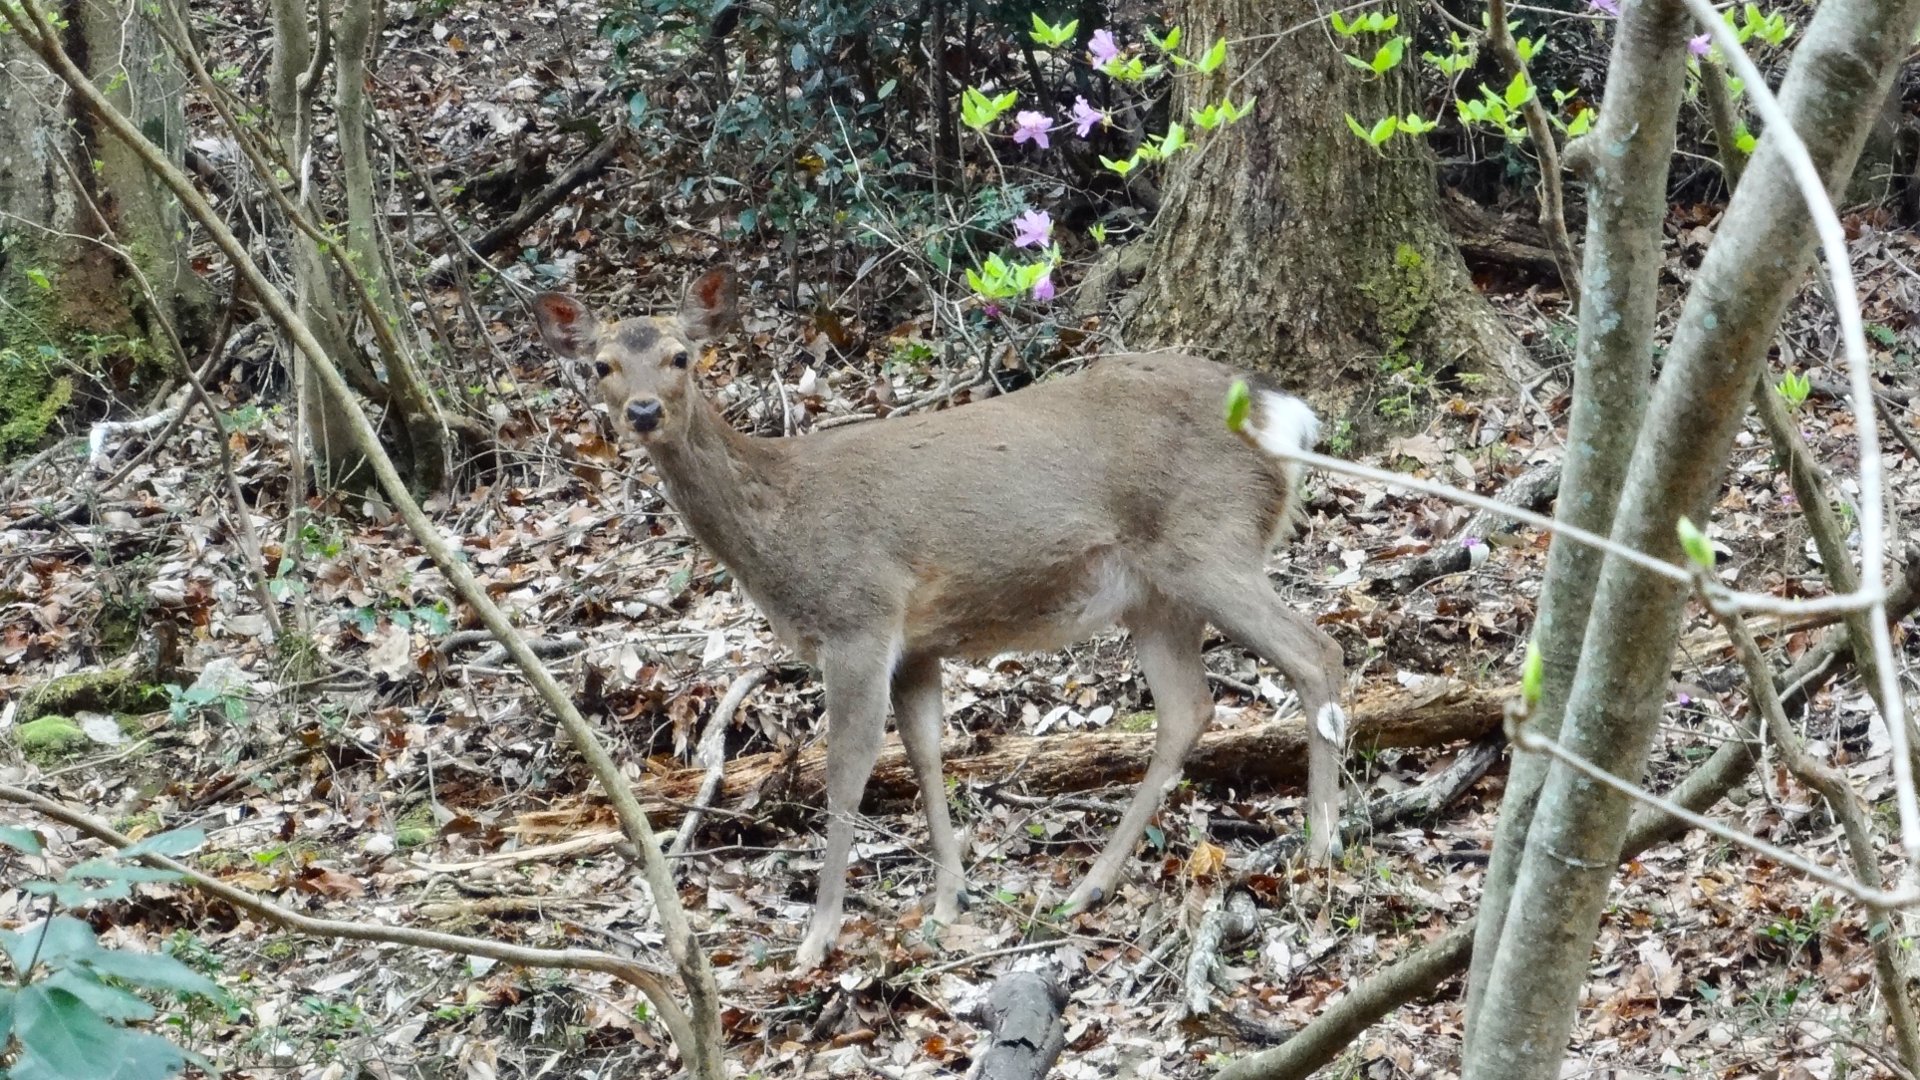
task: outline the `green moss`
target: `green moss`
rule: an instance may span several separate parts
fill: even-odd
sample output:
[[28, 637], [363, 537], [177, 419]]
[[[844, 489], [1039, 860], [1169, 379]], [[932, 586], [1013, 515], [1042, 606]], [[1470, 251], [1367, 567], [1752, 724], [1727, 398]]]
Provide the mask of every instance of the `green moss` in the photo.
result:
[[1375, 411], [1388, 420], [1399, 424], [1417, 419], [1425, 401], [1433, 395], [1434, 372], [1444, 366], [1444, 362], [1429, 364], [1414, 344], [1433, 309], [1438, 285], [1430, 260], [1412, 245], [1404, 242], [1397, 246], [1390, 262], [1358, 284], [1359, 290], [1370, 302], [1382, 346], [1380, 365], [1381, 383]]
[[140, 835], [148, 835], [162, 831], [164, 823], [159, 814], [151, 811], [128, 816], [115, 822], [115, 828], [123, 834]]
[[71, 399], [74, 386], [70, 378], [55, 375], [48, 358], [31, 356], [9, 347], [0, 351], [0, 462], [34, 449], [46, 435], [55, 420]]
[[1118, 717], [1114, 722], [1114, 727], [1119, 730], [1127, 732], [1144, 732], [1152, 730], [1156, 722], [1157, 714], [1152, 711], [1140, 711]]
[[423, 802], [402, 816], [396, 823], [394, 835], [396, 844], [403, 848], [418, 847], [431, 842], [437, 834], [437, 828], [430, 804]]
[[18, 725], [15, 729], [15, 738], [22, 752], [29, 760], [39, 764], [48, 764], [74, 755], [84, 750], [91, 742], [75, 722], [65, 716], [47, 715]]
[[1391, 262], [1359, 284], [1359, 289], [1372, 303], [1374, 317], [1382, 333], [1383, 352], [1390, 356], [1405, 353], [1408, 344], [1433, 307], [1436, 287], [1435, 276], [1427, 258], [1411, 244], [1403, 242], [1397, 246]]
[[139, 713], [162, 707], [166, 701], [165, 691], [147, 682], [142, 672], [126, 667], [91, 669], [55, 678], [28, 690], [22, 695], [20, 715], [27, 719], [49, 714], [78, 712]]

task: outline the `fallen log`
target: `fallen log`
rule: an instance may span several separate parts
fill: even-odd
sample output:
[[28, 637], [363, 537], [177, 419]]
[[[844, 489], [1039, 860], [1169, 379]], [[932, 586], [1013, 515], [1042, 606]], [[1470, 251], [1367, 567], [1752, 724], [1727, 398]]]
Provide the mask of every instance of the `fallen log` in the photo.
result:
[[1042, 1080], [1065, 1047], [1062, 1013], [1069, 997], [1062, 986], [1047, 973], [1031, 970], [1013, 970], [998, 977], [977, 1015], [989, 1032], [974, 1075], [979, 1080]]
[[[1031, 794], [1058, 794], [1136, 782], [1143, 776], [1153, 748], [1154, 733], [1105, 730], [1043, 736], [977, 735], [945, 741], [946, 775], [966, 780], [1017, 784]], [[1517, 686], [1478, 688], [1455, 680], [1434, 680], [1434, 685], [1409, 691], [1391, 687], [1360, 696], [1353, 704], [1350, 726], [1352, 750], [1435, 745], [1472, 740], [1500, 728], [1503, 704], [1518, 694]], [[1239, 729], [1208, 731], [1188, 760], [1184, 775], [1194, 782], [1257, 790], [1299, 782], [1306, 774], [1306, 731], [1303, 719], [1293, 716]], [[818, 741], [797, 754], [775, 752], [744, 756], [729, 763], [716, 805], [733, 810], [774, 801], [819, 805], [824, 791], [826, 747]], [[896, 735], [888, 734], [868, 787], [862, 809], [872, 812], [911, 804], [919, 788]], [[699, 795], [706, 769], [678, 768], [642, 780], [639, 792], [650, 816], [659, 824], [674, 822]]]

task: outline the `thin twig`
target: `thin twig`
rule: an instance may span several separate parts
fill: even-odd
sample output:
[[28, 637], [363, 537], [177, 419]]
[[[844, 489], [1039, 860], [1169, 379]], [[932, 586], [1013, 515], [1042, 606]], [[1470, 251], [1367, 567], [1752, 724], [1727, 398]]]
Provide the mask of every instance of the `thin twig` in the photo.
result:
[[[740, 674], [731, 683], [704, 729], [696, 750], [696, 760], [707, 768], [703, 781], [667, 852], [667, 859], [679, 859], [686, 854], [706, 812], [715, 798], [722, 782], [726, 760], [724, 750], [725, 734], [738, 710], [750, 693], [770, 676], [771, 669], [761, 666]], [[684, 870], [688, 864], [680, 863], [680, 868]]]

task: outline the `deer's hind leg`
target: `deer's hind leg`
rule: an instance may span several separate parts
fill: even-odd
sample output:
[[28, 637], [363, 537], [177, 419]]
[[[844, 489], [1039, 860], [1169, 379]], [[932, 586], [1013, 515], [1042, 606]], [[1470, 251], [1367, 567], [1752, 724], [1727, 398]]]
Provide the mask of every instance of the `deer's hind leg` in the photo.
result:
[[1309, 761], [1308, 807], [1309, 853], [1316, 861], [1338, 854], [1338, 823], [1342, 805], [1341, 766], [1346, 740], [1346, 715], [1340, 702], [1344, 681], [1343, 655], [1339, 645], [1307, 616], [1290, 608], [1274, 590], [1257, 563], [1241, 571], [1190, 572], [1172, 592], [1195, 607], [1213, 625], [1278, 668], [1294, 684], [1307, 720]]
[[1084, 881], [1072, 893], [1067, 902], [1068, 911], [1078, 911], [1111, 898], [1121, 870], [1168, 791], [1178, 782], [1186, 756], [1211, 720], [1214, 705], [1202, 661], [1201, 644], [1204, 622], [1199, 616], [1156, 595], [1153, 612], [1136, 611], [1127, 620], [1141, 670], [1154, 697], [1156, 717], [1155, 747], [1144, 779]]
[[936, 874], [932, 918], [937, 922], [950, 925], [958, 916], [965, 886], [960, 849], [950, 815], [942, 771], [941, 738], [944, 719], [940, 659], [933, 656], [907, 656], [893, 675], [893, 704], [897, 729], [921, 790], [929, 831], [929, 844]]

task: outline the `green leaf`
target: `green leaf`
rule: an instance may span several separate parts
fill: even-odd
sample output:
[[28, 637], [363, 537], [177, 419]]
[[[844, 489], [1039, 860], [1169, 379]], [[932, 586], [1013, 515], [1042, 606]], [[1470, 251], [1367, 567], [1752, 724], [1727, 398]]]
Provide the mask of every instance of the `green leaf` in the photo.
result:
[[85, 960], [86, 965], [98, 974], [115, 977], [140, 986], [179, 993], [212, 996], [218, 993], [218, 987], [209, 979], [169, 955], [137, 953], [122, 950], [100, 949]]
[[127, 1031], [108, 1024], [76, 997], [60, 989], [37, 985], [24, 988], [18, 996], [16, 1030], [21, 1052], [11, 1074], [13, 1080], [164, 1080], [177, 1073], [185, 1061], [180, 1051], [165, 1040], [152, 1035]]
[[1224, 411], [1225, 421], [1228, 430], [1235, 433], [1242, 432], [1249, 417], [1251, 403], [1249, 386], [1245, 380], [1236, 379], [1231, 385], [1226, 398]]
[[1398, 128], [1401, 132], [1415, 136], [1421, 135], [1431, 131], [1437, 127], [1437, 122], [1428, 120], [1416, 113], [1410, 113], [1399, 119]]
[[9, 847], [28, 855], [39, 855], [43, 849], [38, 834], [28, 829], [12, 826], [0, 826], [0, 846]]
[[1373, 70], [1370, 62], [1354, 55], [1342, 53], [1343, 59], [1351, 65], [1361, 70], [1370, 72]]
[[876, 101], [884, 102], [894, 91], [897, 87], [897, 79], [889, 79], [876, 90]]
[[108, 859], [92, 859], [77, 864], [68, 871], [68, 877], [99, 881], [113, 881], [133, 883], [168, 882], [178, 880], [181, 875], [175, 871], [138, 865], [128, 865]]
[[1107, 239], [1107, 227], [1102, 223], [1097, 222], [1088, 228], [1089, 236], [1093, 239], [1096, 244], [1104, 244]]
[[1517, 109], [1534, 96], [1534, 89], [1524, 72], [1516, 72], [1506, 89], [1502, 97], [1504, 104], [1510, 109]]
[[1542, 655], [1536, 643], [1529, 640], [1522, 668], [1521, 687], [1523, 700], [1530, 709], [1536, 707], [1541, 697], [1544, 680], [1544, 667]]
[[1203, 74], [1210, 73], [1218, 68], [1224, 63], [1227, 53], [1227, 40], [1222, 36], [1216, 41], [1196, 64], [1196, 70]]
[[1031, 15], [1032, 25], [1030, 36], [1034, 41], [1050, 48], [1056, 48], [1072, 40], [1078, 29], [1078, 19], [1061, 25], [1052, 25], [1035, 12]]
[[66, 968], [38, 984], [47, 988], [63, 990], [73, 995], [98, 1015], [114, 1022], [138, 1022], [147, 1020], [156, 1015], [156, 1010], [148, 1002], [129, 992], [100, 982], [83, 969]]
[[143, 839], [118, 852], [117, 857], [124, 859], [150, 854], [172, 857], [184, 856], [205, 843], [205, 831], [198, 828], [186, 828], [161, 832]]
[[1742, 153], [1752, 154], [1757, 146], [1757, 138], [1742, 124], [1735, 132], [1735, 145]]
[[1203, 108], [1195, 110], [1191, 113], [1191, 117], [1197, 126], [1204, 131], [1211, 131], [1222, 123], [1224, 119], [1219, 105], [1209, 104]]
[[1810, 378], [1789, 371], [1784, 374], [1781, 380], [1774, 388], [1790, 408], [1797, 409], [1802, 407], [1810, 394], [1811, 388]]
[[1176, 50], [1180, 42], [1182, 35], [1181, 27], [1174, 26], [1169, 28], [1164, 37], [1155, 36], [1151, 29], [1144, 31], [1145, 35], [1156, 48], [1163, 53], [1170, 54]]
[[1358, 19], [1351, 23], [1345, 20], [1341, 12], [1337, 10], [1329, 14], [1329, 21], [1336, 33], [1344, 37], [1350, 37], [1360, 32], [1362, 20]]
[[1676, 527], [1683, 551], [1690, 560], [1703, 570], [1712, 570], [1715, 564], [1715, 555], [1711, 544], [1706, 535], [1685, 516], [1678, 518]]
[[38, 268], [27, 268], [24, 273], [32, 283], [44, 291], [51, 291], [52, 284], [47, 274]]
[[1100, 157], [1101, 165], [1124, 178], [1139, 164], [1140, 158], [1137, 153], [1136, 155], [1124, 161], [1115, 161], [1104, 156]]
[[1181, 149], [1191, 146], [1183, 126], [1176, 122], [1170, 124], [1167, 132], [1156, 140], [1155, 147], [1157, 154], [1163, 159], [1170, 157]]
[[1368, 66], [1375, 75], [1383, 75], [1399, 64], [1403, 57], [1408, 38], [1396, 35], [1380, 47]]
[[1596, 115], [1592, 108], [1588, 107], [1582, 109], [1566, 127], [1566, 134], [1570, 137], [1577, 137], [1589, 131]]
[[1377, 147], [1389, 139], [1397, 130], [1399, 121], [1397, 117], [1388, 115], [1375, 123], [1367, 136], [1369, 143]]
[[99, 950], [95, 936], [89, 925], [70, 916], [58, 915], [47, 921], [31, 924], [19, 931], [0, 931], [0, 949], [4, 949], [18, 974], [24, 976], [33, 962], [37, 961], [54, 968], [91, 956]]
[[1370, 141], [1368, 131], [1355, 117], [1350, 114], [1345, 114], [1345, 119], [1348, 126], [1352, 133], [1363, 140]]
[[1228, 98], [1223, 98], [1221, 105], [1224, 114], [1229, 123], [1236, 122], [1249, 114], [1252, 110], [1258, 96], [1250, 96], [1242, 105], [1235, 107]]

